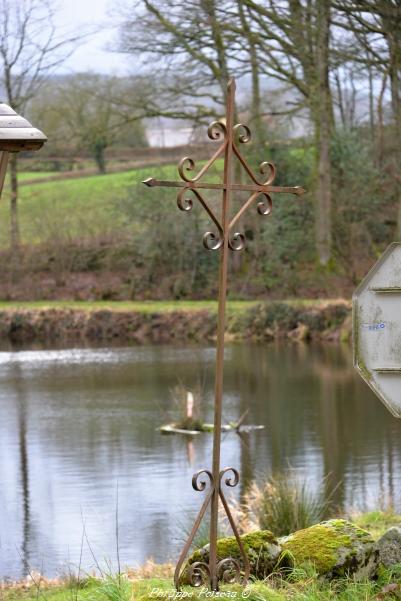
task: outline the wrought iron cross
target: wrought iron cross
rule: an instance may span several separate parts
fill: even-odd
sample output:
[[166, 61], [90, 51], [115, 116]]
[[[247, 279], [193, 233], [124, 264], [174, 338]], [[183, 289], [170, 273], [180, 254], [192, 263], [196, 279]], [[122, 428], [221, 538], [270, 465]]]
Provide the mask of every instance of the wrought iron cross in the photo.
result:
[[[248, 143], [252, 134], [246, 125], [234, 123], [235, 81], [231, 78], [227, 86], [226, 117], [225, 121], [215, 121], [208, 127], [208, 137], [213, 140], [223, 140], [211, 158], [193, 178], [186, 174], [195, 171], [195, 163], [191, 158], [185, 157], [179, 162], [178, 170], [182, 181], [157, 180], [150, 177], [142, 183], [151, 187], [159, 186], [179, 188], [176, 201], [180, 210], [191, 211], [194, 201], [186, 196], [189, 190], [204, 208], [217, 229], [217, 233], [209, 231], [204, 234], [203, 239], [204, 246], [210, 250], [220, 250], [217, 339], [212, 470], [203, 469], [192, 477], [192, 486], [197, 491], [209, 489], [177, 564], [174, 577], [175, 586], [179, 591], [183, 577], [182, 568], [194, 538], [210, 503], [210, 536], [209, 561], [193, 563], [187, 566], [186, 580], [197, 587], [208, 579], [212, 591], [218, 591], [219, 580], [247, 582], [250, 570], [249, 561], [225, 497], [222, 484], [233, 488], [239, 483], [239, 472], [234, 468], [221, 469], [220, 458], [224, 355], [224, 342], [227, 284], [228, 250], [239, 251], [245, 247], [245, 236], [233, 229], [248, 208], [253, 205], [258, 198], [263, 197], [257, 204], [257, 211], [262, 215], [268, 215], [272, 209], [271, 193], [289, 193], [299, 195], [305, 193], [301, 187], [281, 187], [272, 185], [275, 177], [275, 166], [268, 162], [261, 163], [259, 170], [264, 177], [262, 182], [256, 177], [238, 149], [236, 137], [239, 143]], [[218, 513], [219, 499], [220, 499], [238, 543], [242, 564], [235, 558], [226, 558], [219, 561], [217, 555]], [[224, 171], [222, 183], [207, 183], [200, 181], [217, 159], [224, 155]], [[220, 220], [203, 198], [201, 190], [222, 190], [222, 207]], [[231, 192], [242, 191], [251, 193], [248, 199], [230, 220], [230, 212]], [[253, 183], [247, 184], [233, 183], [232, 178], [232, 166], [235, 156]]]

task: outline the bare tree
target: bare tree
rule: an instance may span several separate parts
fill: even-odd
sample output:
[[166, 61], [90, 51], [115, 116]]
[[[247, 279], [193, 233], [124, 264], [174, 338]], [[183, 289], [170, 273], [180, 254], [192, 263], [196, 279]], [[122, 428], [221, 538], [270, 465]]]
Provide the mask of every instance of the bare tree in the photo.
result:
[[[260, 106], [265, 102], [260, 85], [261, 78], [275, 78], [294, 94], [291, 103], [269, 114], [292, 114], [296, 110], [308, 113], [313, 132], [316, 151], [314, 179], [316, 250], [320, 264], [328, 265], [332, 254], [332, 215], [333, 205], [331, 144], [335, 127], [334, 101], [337, 107], [342, 124], [348, 128], [356, 125], [359, 118], [358, 105], [360, 101], [357, 82], [365, 80], [369, 86], [369, 118], [372, 131], [375, 125], [375, 97], [376, 81], [383, 81], [382, 76], [388, 67], [380, 63], [380, 46], [374, 36], [387, 36], [389, 50], [384, 61], [394, 65], [388, 71], [391, 82], [397, 79], [398, 34], [401, 18], [396, 22], [400, 0], [285, 0], [281, 2], [250, 0], [165, 0], [139, 0], [130, 4], [131, 13], [127, 12], [122, 26], [120, 50], [158, 60], [163, 67], [162, 97], [170, 94], [175, 100], [154, 105], [154, 114], [164, 105], [180, 116], [195, 114], [201, 119], [224, 100], [225, 84], [229, 74], [250, 75], [251, 91], [250, 115], [258, 135], [262, 132], [264, 111]], [[397, 85], [392, 85], [393, 107], [398, 106]], [[351, 20], [354, 31], [345, 35], [344, 22]], [[368, 40], [369, 44], [362, 45], [356, 35]], [[378, 99], [381, 111], [384, 91]], [[377, 126], [382, 128], [382, 120], [378, 114]], [[263, 143], [263, 137], [257, 135], [258, 142]], [[361, 65], [369, 66], [368, 70], [361, 69]]]
[[[6, 102], [18, 112], [25, 112], [29, 103], [37, 94], [46, 79], [57, 70], [72, 53], [85, 34], [81, 31], [72, 35], [58, 35], [54, 23], [55, 12], [51, 0], [0, 0], [1, 21], [0, 26], [0, 85]], [[10, 204], [10, 243], [13, 254], [17, 253], [20, 243], [20, 236], [18, 214], [17, 156], [12, 153], [10, 161], [10, 183], [11, 187]]]
[[[141, 117], [147, 112], [142, 105], [143, 97], [134, 80], [91, 73], [79, 73], [49, 82], [43, 89], [42, 98], [31, 102], [31, 110], [35, 117], [35, 122], [50, 135], [55, 144], [62, 145], [66, 141], [78, 151], [83, 149], [89, 152], [101, 174], [106, 172], [105, 150], [123, 137], [131, 142], [131, 146], [142, 147], [146, 146], [146, 139]], [[131, 99], [128, 111], [125, 101], [126, 96]], [[139, 99], [134, 111], [135, 98]]]
[[227, 81], [232, 74], [238, 75], [232, 58], [238, 48], [230, 37], [231, 33], [226, 23], [227, 11], [231, 3], [225, 0], [189, 0], [185, 3], [172, 0], [141, 0], [135, 3], [128, 3], [129, 8], [123, 13], [118, 46], [118, 51], [136, 55], [146, 64], [157, 60], [165, 75], [163, 79], [164, 97], [169, 96], [170, 105], [159, 103], [163, 114], [166, 106], [174, 107], [181, 107], [181, 117], [184, 110], [187, 117], [198, 121], [204, 116], [219, 113], [218, 107], [225, 103]]
[[263, 146], [266, 141], [262, 107], [262, 95], [260, 81], [260, 70], [257, 40], [252, 22], [252, 16], [249, 7], [246, 6], [242, 0], [235, 0], [234, 6], [229, 9], [230, 13], [226, 10], [226, 16], [230, 15], [226, 22], [227, 27], [232, 29], [237, 20], [239, 24], [234, 28], [234, 32], [236, 36], [236, 44], [241, 46], [242, 52], [237, 52], [235, 58], [236, 62], [242, 63], [242, 69], [244, 73], [250, 73], [251, 79], [251, 89], [250, 120], [255, 130], [258, 146]]
[[330, 142], [334, 123], [332, 96], [329, 81], [331, 0], [311, 0], [307, 2], [296, 1], [260, 3], [253, 0], [243, 0], [253, 24], [254, 40], [258, 49], [260, 73], [273, 77], [296, 90], [299, 98], [298, 107], [307, 107], [313, 126], [317, 153], [315, 196], [316, 196], [316, 242], [318, 258], [321, 264], [325, 265], [329, 262], [331, 254], [331, 216], [332, 204]]
[[[399, 175], [399, 167], [401, 163], [401, 24], [401, 0], [333, 0], [340, 19], [339, 24], [353, 34], [362, 49], [361, 57], [353, 57], [381, 75], [381, 90], [378, 101], [379, 115], [378, 113], [379, 139], [382, 148], [383, 125], [382, 106], [387, 79], [390, 81], [391, 104], [394, 124], [394, 162], [393, 171], [396, 199], [398, 206], [397, 233], [401, 237], [401, 179]], [[382, 150], [378, 153], [382, 155]]]

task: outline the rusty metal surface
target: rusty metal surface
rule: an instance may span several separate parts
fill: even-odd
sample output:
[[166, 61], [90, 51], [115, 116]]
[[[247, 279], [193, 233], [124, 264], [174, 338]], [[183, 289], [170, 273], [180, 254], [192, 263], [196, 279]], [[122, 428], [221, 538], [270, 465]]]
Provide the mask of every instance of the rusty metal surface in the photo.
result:
[[[240, 219], [250, 207], [256, 204], [257, 213], [268, 216], [273, 208], [271, 193], [286, 193], [301, 195], [305, 191], [300, 187], [290, 187], [272, 186], [277, 171], [272, 163], [262, 162], [259, 167], [260, 177], [255, 175], [240, 151], [238, 145], [248, 143], [252, 137], [249, 128], [243, 124], [234, 124], [235, 82], [232, 78], [227, 85], [226, 116], [224, 121], [213, 121], [207, 130], [208, 138], [220, 142], [220, 146], [202, 168], [196, 173], [195, 162], [191, 157], [183, 157], [177, 168], [182, 181], [147, 179], [143, 183], [150, 187], [160, 186], [178, 188], [177, 203], [179, 210], [191, 211], [196, 200], [204, 208], [215, 227], [215, 231], [206, 231], [203, 236], [203, 243], [206, 249], [220, 252], [218, 310], [216, 356], [212, 470], [201, 470], [194, 475], [192, 482], [193, 488], [198, 491], [208, 491], [177, 564], [174, 579], [175, 585], [178, 591], [185, 571], [187, 581], [196, 587], [208, 582], [213, 592], [218, 590], [220, 581], [246, 583], [249, 577], [250, 564], [223, 490], [223, 485], [234, 488], [239, 482], [239, 472], [231, 467], [221, 470], [220, 463], [221, 428], [224, 364], [224, 342], [227, 287], [227, 272], [229, 251], [242, 251], [246, 244], [245, 235], [235, 229]], [[219, 500], [221, 502], [238, 544], [241, 561], [236, 558], [217, 558], [218, 516]], [[198, 562], [185, 566], [185, 560], [198, 529], [210, 504], [210, 534], [209, 563]], [[210, 168], [219, 157], [224, 157], [224, 171], [222, 183], [209, 183], [200, 181], [208, 172]], [[222, 191], [221, 214], [219, 218], [202, 194], [205, 190], [218, 190]], [[251, 193], [239, 210], [230, 217], [231, 193], [238, 191]], [[234, 183], [232, 166], [235, 159], [239, 161], [251, 181], [249, 184]], [[207, 476], [208, 481], [201, 476]]]

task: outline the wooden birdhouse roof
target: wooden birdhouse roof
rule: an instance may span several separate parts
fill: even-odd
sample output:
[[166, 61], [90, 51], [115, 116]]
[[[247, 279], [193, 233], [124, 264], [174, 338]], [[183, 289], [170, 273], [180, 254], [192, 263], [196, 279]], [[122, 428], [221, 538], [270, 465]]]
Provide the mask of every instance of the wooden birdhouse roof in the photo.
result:
[[7, 151], [14, 152], [30, 150], [37, 150], [41, 148], [47, 139], [44, 133], [32, 126], [30, 122], [16, 113], [11, 107], [4, 103], [0, 103], [0, 151]]

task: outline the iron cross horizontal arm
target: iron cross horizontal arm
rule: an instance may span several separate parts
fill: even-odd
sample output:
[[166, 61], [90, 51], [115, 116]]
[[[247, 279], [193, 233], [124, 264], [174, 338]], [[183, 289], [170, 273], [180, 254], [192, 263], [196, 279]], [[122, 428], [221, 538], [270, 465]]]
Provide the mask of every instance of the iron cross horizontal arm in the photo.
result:
[[[289, 193], [299, 195], [305, 193], [301, 187], [288, 187], [272, 186], [276, 174], [274, 164], [267, 162], [262, 163], [259, 169], [264, 181], [259, 181], [238, 149], [236, 137], [240, 143], [247, 143], [251, 137], [250, 129], [242, 124], [234, 124], [235, 82], [232, 78], [227, 85], [226, 116], [225, 122], [216, 120], [208, 127], [208, 137], [213, 140], [222, 140], [221, 145], [195, 177], [189, 176], [195, 169], [195, 162], [190, 158], [185, 156], [180, 162], [178, 168], [181, 181], [158, 180], [150, 178], [142, 183], [153, 188], [157, 186], [178, 188], [177, 203], [180, 210], [189, 211], [193, 208], [193, 199], [187, 195], [189, 191], [204, 208], [217, 229], [217, 233], [209, 231], [204, 234], [203, 239], [204, 246], [210, 250], [220, 250], [218, 313], [216, 355], [214, 420], [212, 470], [197, 471], [192, 480], [192, 487], [198, 491], [207, 491], [206, 497], [176, 566], [174, 581], [178, 591], [183, 580], [197, 586], [208, 580], [213, 591], [218, 590], [219, 580], [247, 582], [250, 569], [248, 559], [224, 494], [223, 484], [231, 488], [238, 484], [239, 476], [237, 469], [227, 468], [221, 470], [220, 461], [221, 429], [223, 386], [225, 316], [226, 308], [228, 251], [241, 251], [245, 246], [245, 235], [233, 230], [237, 223], [250, 206], [258, 199], [257, 208], [260, 215], [268, 215], [272, 209], [271, 193]], [[235, 558], [217, 558], [218, 513], [219, 499], [223, 506], [237, 541], [242, 562]], [[210, 504], [210, 544], [208, 561], [198, 561], [187, 566], [186, 579], [183, 578], [182, 568], [197, 531]], [[222, 183], [206, 183], [200, 181], [217, 159], [224, 156], [224, 171]], [[222, 190], [222, 206], [220, 220], [201, 194], [203, 190]], [[231, 193], [236, 191], [251, 192], [250, 196], [233, 217], [229, 217]], [[235, 156], [253, 183], [241, 184], [232, 182], [232, 166]]]

